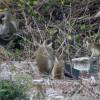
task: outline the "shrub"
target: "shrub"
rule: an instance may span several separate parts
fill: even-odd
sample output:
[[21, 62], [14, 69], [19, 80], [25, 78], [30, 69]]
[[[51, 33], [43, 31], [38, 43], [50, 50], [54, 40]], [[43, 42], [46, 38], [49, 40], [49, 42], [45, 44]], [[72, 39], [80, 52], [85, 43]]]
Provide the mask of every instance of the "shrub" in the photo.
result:
[[25, 100], [26, 96], [22, 85], [18, 85], [15, 83], [11, 81], [7, 80], [4, 80], [0, 81], [0, 100], [20, 100], [24, 99]]

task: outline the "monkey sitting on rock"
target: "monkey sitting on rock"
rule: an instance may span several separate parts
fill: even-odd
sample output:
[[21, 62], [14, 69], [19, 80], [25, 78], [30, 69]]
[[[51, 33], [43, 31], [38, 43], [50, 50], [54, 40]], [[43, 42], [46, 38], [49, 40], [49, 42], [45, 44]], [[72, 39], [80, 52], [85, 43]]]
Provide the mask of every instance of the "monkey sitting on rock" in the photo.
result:
[[52, 70], [51, 77], [52, 75], [52, 79], [63, 79], [64, 77], [64, 60], [63, 59], [59, 59], [55, 58], [55, 61], [54, 66]]
[[44, 44], [39, 45], [39, 47], [37, 51], [35, 53], [36, 60], [38, 69], [39, 69], [40, 74], [42, 74], [46, 75], [50, 74], [51, 71], [53, 67], [54, 63], [54, 55], [53, 50], [50, 45], [46, 45], [46, 42], [42, 43]]

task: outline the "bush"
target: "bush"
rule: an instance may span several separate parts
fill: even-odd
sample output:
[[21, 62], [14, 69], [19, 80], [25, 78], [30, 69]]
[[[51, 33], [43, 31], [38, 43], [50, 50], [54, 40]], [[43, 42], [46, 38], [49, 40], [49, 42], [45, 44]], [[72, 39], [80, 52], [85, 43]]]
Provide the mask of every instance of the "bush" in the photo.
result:
[[1, 81], [0, 82], [0, 100], [20, 100], [24, 99], [25, 100], [26, 97], [25, 94], [24, 90], [22, 85], [18, 85], [11, 81], [7, 80], [3, 80]]

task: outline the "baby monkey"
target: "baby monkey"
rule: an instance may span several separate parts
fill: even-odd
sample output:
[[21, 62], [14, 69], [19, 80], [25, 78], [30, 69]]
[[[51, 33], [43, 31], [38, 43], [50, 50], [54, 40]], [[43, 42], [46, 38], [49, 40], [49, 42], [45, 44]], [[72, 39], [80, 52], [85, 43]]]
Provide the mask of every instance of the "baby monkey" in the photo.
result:
[[64, 60], [60, 58], [57, 59], [56, 57], [55, 60], [54, 66], [52, 70], [51, 77], [52, 75], [52, 79], [63, 79], [64, 77]]
[[[95, 40], [91, 38], [87, 37], [86, 37], [83, 42], [83, 46], [86, 47], [87, 50], [90, 50], [91, 54], [91, 57], [96, 56], [100, 56], [100, 43], [98, 42], [97, 44], [96, 39]], [[100, 41], [100, 39], [98, 40], [99, 41]]]

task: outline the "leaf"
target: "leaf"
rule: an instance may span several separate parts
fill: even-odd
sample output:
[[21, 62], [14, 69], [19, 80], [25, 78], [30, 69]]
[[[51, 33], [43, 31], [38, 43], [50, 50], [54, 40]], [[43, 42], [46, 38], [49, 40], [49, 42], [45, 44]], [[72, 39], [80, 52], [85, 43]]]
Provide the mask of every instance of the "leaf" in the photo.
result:
[[0, 89], [0, 94], [8, 91], [7, 89]]
[[66, 0], [61, 0], [61, 4], [64, 5], [65, 1]]
[[67, 37], [67, 39], [72, 40], [72, 36], [68, 34]]
[[53, 28], [52, 28], [48, 30], [50, 34], [51, 35], [52, 35], [57, 32], [57, 29]]

